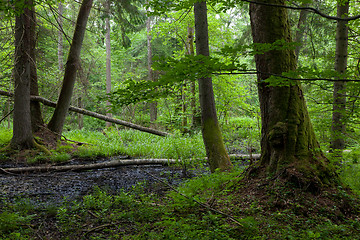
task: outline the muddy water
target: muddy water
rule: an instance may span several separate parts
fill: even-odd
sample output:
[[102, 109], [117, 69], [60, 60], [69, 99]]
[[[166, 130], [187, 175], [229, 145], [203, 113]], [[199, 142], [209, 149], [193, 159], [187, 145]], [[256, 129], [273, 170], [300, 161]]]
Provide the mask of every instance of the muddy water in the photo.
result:
[[91, 192], [94, 186], [98, 186], [103, 188], [112, 193], [115, 193], [122, 190], [127, 191], [131, 190], [137, 183], [143, 183], [146, 187], [146, 191], [160, 192], [165, 190], [168, 186], [157, 179], [165, 181], [172, 185], [176, 185], [190, 177], [196, 174], [192, 171], [186, 171], [179, 167], [174, 167], [155, 165], [146, 165], [144, 166], [125, 166], [114, 168], [85, 171], [83, 172], [60, 172], [44, 173], [38, 174], [34, 173], [15, 175], [0, 175], [0, 189], [2, 197], [12, 200], [20, 197], [27, 198], [41, 205], [45, 204], [56, 205], [61, 204], [65, 199], [70, 200], [81, 199], [81, 197]]

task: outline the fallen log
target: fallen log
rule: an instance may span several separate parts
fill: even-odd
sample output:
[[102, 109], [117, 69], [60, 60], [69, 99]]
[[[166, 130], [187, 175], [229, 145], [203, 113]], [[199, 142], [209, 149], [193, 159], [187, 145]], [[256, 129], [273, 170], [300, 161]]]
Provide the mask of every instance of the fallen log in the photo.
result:
[[[0, 174], [16, 174], [36, 172], [38, 173], [43, 172], [53, 172], [76, 171], [84, 171], [88, 170], [110, 168], [123, 166], [136, 165], [169, 165], [181, 162], [180, 160], [172, 159], [130, 159], [122, 160], [116, 159], [108, 161], [99, 163], [88, 164], [66, 165], [47, 165], [35, 166], [12, 168], [0, 168]], [[244, 160], [248, 159], [252, 159], [256, 160], [260, 158], [260, 154], [252, 154], [252, 156], [245, 154], [233, 154], [229, 156], [231, 157]]]
[[42, 172], [54, 172], [77, 171], [83, 171], [95, 169], [113, 168], [114, 167], [134, 165], [169, 165], [178, 162], [178, 160], [170, 159], [130, 159], [128, 160], [114, 160], [98, 163], [89, 164], [67, 165], [54, 166], [54, 165], [22, 167], [14, 168], [0, 168], [0, 173], [7, 174], [17, 174], [35, 172], [39, 173]]
[[[71, 111], [85, 115], [109, 122], [117, 124], [134, 129], [145, 132], [164, 137], [170, 135], [170, 134], [165, 132], [150, 128], [141, 126], [136, 124], [113, 118], [94, 112], [80, 108], [72, 106], [70, 106], [68, 111]], [[38, 101], [42, 103], [47, 106], [55, 108], [56, 107], [56, 103], [42, 97], [38, 96], [31, 96], [31, 100], [34, 101]], [[0, 95], [11, 97], [13, 97], [13, 93], [8, 92], [1, 90], [0, 91]]]
[[250, 159], [251, 161], [251, 159], [255, 160], [259, 160], [261, 156], [261, 154], [250, 154], [252, 155], [248, 154], [230, 154], [229, 157], [232, 158], [244, 160]]

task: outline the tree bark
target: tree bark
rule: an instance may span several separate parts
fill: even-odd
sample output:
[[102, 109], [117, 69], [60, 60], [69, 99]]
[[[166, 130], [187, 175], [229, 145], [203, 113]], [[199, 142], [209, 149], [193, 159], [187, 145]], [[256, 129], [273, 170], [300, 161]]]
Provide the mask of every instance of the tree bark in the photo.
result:
[[[268, 176], [272, 176], [286, 172], [291, 175], [289, 179], [299, 186], [307, 187], [311, 190], [317, 191], [325, 183], [329, 183], [336, 180], [332, 175], [333, 173], [328, 164], [328, 160], [324, 156], [320, 150], [309, 116], [301, 86], [298, 82], [289, 84], [289, 86], [270, 86], [265, 80], [271, 81], [269, 73], [282, 75], [280, 74], [296, 69], [296, 57], [293, 50], [273, 50], [263, 54], [259, 54], [255, 56], [256, 67], [258, 72], [258, 91], [260, 104], [262, 124], [261, 147], [261, 158], [257, 165], [259, 170], [263, 168]], [[254, 43], [272, 43], [278, 40], [292, 41], [291, 36], [287, 12], [288, 11], [284, 8], [253, 4], [250, 4], [250, 15], [253, 39]], [[272, 0], [267, 3], [279, 5], [285, 5], [285, 0]]]
[[92, 6], [93, 0], [83, 0], [80, 8], [70, 49], [67, 62], [66, 64], [64, 77], [62, 87], [58, 101], [53, 115], [47, 127], [52, 131], [57, 133], [60, 135], [62, 131], [67, 113], [69, 108], [73, 91], [74, 86], [76, 79], [76, 73], [80, 66], [80, 55], [82, 44], [86, 30], [86, 26], [89, 14]]
[[[106, 93], [109, 94], [111, 93], [111, 49], [110, 30], [111, 32], [110, 23], [110, 17], [109, 19], [110, 11], [110, 0], [106, 0], [105, 3], [105, 10], [107, 14], [107, 16], [105, 20], [106, 32], [105, 38], [106, 46]], [[112, 114], [109, 112], [111, 108], [111, 102], [107, 100], [106, 105], [107, 107], [106, 111], [107, 111], [106, 115], [111, 118]], [[106, 127], [111, 127], [111, 123], [110, 122], [106, 122]]]
[[[32, 72], [31, 68], [33, 65], [31, 57], [32, 45], [32, 33], [31, 29], [33, 25], [32, 20], [32, 10], [23, 6], [23, 9], [16, 9], [19, 11], [24, 11], [18, 16], [16, 16], [15, 25], [15, 60], [14, 77], [15, 79], [14, 96], [13, 132], [13, 136], [10, 143], [11, 148], [20, 150], [24, 149], [28, 149], [32, 147], [34, 142], [31, 125], [30, 98], [30, 87]], [[31, 6], [33, 4], [32, 0], [28, 0], [23, 4], [28, 4]]]
[[[344, 135], [346, 131], [345, 119], [344, 119], [346, 108], [346, 82], [339, 80], [334, 82], [333, 99], [333, 110], [331, 131], [332, 135], [331, 138], [330, 149], [335, 152], [335, 157], [342, 158], [342, 151], [345, 146], [345, 142]], [[335, 70], [340, 74], [346, 73], [347, 66], [348, 46], [348, 22], [344, 21], [338, 21], [336, 29], [336, 42], [335, 65]], [[349, 12], [349, 1], [346, 1], [342, 4], [338, 4], [337, 9], [337, 17], [346, 17]]]
[[[211, 172], [214, 172], [217, 168], [223, 171], [233, 168], [224, 145], [223, 140], [218, 121], [216, 112], [212, 81], [210, 77], [198, 79], [200, 104], [202, 119], [202, 134], [205, 147]], [[194, 3], [195, 28], [196, 38], [196, 51], [197, 55], [209, 56], [208, 28], [207, 17], [207, 10], [206, 1]]]

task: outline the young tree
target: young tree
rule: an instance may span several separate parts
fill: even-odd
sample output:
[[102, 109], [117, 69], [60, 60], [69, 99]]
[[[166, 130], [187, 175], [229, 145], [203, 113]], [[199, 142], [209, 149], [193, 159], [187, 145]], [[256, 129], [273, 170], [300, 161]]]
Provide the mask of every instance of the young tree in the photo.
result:
[[[111, 30], [110, 25], [110, 16], [109, 18], [110, 12], [110, 0], [106, 0], [104, 4], [107, 16], [105, 20], [106, 33], [105, 37], [106, 49], [106, 92], [108, 95], [111, 91], [111, 43], [110, 34]], [[110, 109], [111, 104], [108, 100], [106, 104], [107, 106], [107, 111], [111, 110]], [[106, 127], [111, 127], [111, 123], [110, 122], [106, 122]], [[113, 116], [112, 115], [109, 111], [106, 115], [111, 118]]]
[[[215, 105], [212, 81], [211, 77], [203, 77], [198, 79], [200, 104], [202, 120], [202, 131], [203, 139], [211, 171], [213, 172], [218, 168], [223, 171], [231, 169], [232, 165], [224, 145], [222, 136], [218, 122]], [[194, 4], [195, 27], [196, 47], [196, 51], [197, 55], [209, 56], [208, 28], [207, 17], [207, 8], [206, 1], [199, 1]]]
[[63, 4], [60, 0], [58, 7], [58, 15], [59, 13], [58, 20], [59, 29], [58, 32], [58, 67], [60, 72], [62, 72], [64, 68], [63, 57], [64, 53], [63, 55]]
[[[345, 94], [346, 89], [346, 85], [345, 81], [338, 80], [334, 82], [333, 99], [333, 110], [331, 131], [332, 135], [330, 146], [331, 149], [336, 151], [336, 156], [341, 157], [343, 153], [341, 153], [345, 146], [345, 138], [344, 140], [345, 128], [344, 118], [346, 107], [346, 98]], [[335, 65], [335, 70], [340, 74], [344, 74], [347, 68], [348, 48], [348, 30], [347, 21], [342, 21], [338, 20], [336, 30], [336, 42]], [[337, 17], [346, 17], [349, 12], [349, 0], [338, 2], [337, 9]]]
[[[283, 50], [272, 50], [255, 56], [256, 67], [258, 72], [258, 89], [261, 113], [262, 124], [261, 147], [261, 158], [258, 164], [258, 171], [267, 173], [265, 175], [274, 175], [281, 174], [288, 177], [300, 186], [307, 186], [308, 190], [318, 191], [324, 183], [328, 183], [337, 179], [331, 177], [333, 174], [328, 164], [328, 160], [324, 156], [320, 150], [309, 116], [301, 86], [299, 82], [292, 82], [285, 86], [280, 86], [272, 85], [273, 78], [270, 78], [271, 74], [280, 74], [291, 71], [296, 69], [296, 57], [294, 51], [289, 49]], [[250, 15], [253, 39], [254, 43], [273, 43], [278, 40], [292, 41], [287, 13], [287, 9], [280, 7], [264, 4], [250, 3]], [[271, 0], [266, 3], [277, 5], [285, 5], [285, 0]]]
[[52, 131], [61, 134], [65, 120], [70, 104], [74, 86], [76, 79], [76, 75], [77, 71], [80, 67], [80, 54], [83, 40], [85, 34], [87, 21], [93, 4], [93, 0], [83, 0], [80, 8], [70, 49], [65, 69], [65, 72], [62, 87], [58, 101], [53, 115], [47, 127]]
[[[155, 81], [155, 76], [154, 72], [152, 68], [152, 49], [151, 38], [152, 40], [151, 33], [151, 18], [150, 15], [147, 19], [146, 23], [147, 37], [147, 50], [148, 70], [148, 77], [149, 81]], [[150, 119], [151, 123], [154, 123], [157, 119], [157, 104], [156, 102], [152, 102], [149, 104], [150, 112]]]
[[33, 6], [33, 0], [28, 0], [23, 3], [20, 9], [15, 9], [22, 14], [16, 16], [15, 25], [15, 59], [14, 76], [15, 80], [14, 99], [13, 132], [13, 136], [10, 144], [11, 148], [21, 150], [33, 147], [34, 141], [31, 124], [30, 99], [30, 87], [32, 74], [33, 74], [31, 69], [34, 65], [31, 58], [34, 45], [33, 26], [34, 16], [33, 9], [26, 7], [27, 6]]
[[[36, 61], [36, 56], [35, 52], [36, 44], [36, 25], [35, 8], [33, 3], [31, 3], [30, 11], [26, 14], [30, 14], [27, 16], [30, 20], [30, 28], [28, 29], [29, 33], [30, 41], [29, 51], [30, 57], [30, 76], [31, 80], [30, 85], [30, 95], [39, 96], [38, 83], [38, 79]], [[40, 102], [36, 101], [31, 101], [30, 104], [31, 120], [31, 124], [33, 133], [37, 132], [43, 125], [44, 127], [44, 122], [41, 109]]]

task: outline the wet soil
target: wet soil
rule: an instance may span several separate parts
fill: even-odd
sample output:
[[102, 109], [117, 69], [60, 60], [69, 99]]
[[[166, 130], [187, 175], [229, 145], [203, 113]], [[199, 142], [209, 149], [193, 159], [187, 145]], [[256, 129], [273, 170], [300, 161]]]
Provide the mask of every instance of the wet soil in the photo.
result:
[[[155, 165], [144, 165], [142, 166], [123, 166], [115, 168], [88, 170], [90, 171], [76, 172], [71, 171], [65, 172], [31, 173], [23, 174], [0, 174], [0, 191], [3, 198], [10, 200], [14, 200], [18, 198], [26, 198], [38, 205], [58, 205], [65, 201], [69, 201], [79, 199], [93, 190], [94, 186], [98, 186], [114, 194], [120, 191], [128, 191], [141, 182], [146, 187], [146, 191], [160, 193], [166, 191], [168, 186], [160, 181], [164, 181], [175, 186], [181, 182], [196, 175], [196, 171], [186, 170], [180, 167]], [[75, 160], [70, 164], [84, 164], [84, 160]], [[92, 163], [104, 161], [103, 159], [92, 161], [87, 161], [87, 163]], [[11, 166], [2, 164], [1, 168]], [[206, 170], [202, 170], [202, 174], [206, 173]]]

